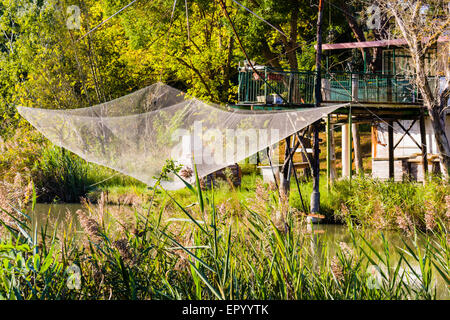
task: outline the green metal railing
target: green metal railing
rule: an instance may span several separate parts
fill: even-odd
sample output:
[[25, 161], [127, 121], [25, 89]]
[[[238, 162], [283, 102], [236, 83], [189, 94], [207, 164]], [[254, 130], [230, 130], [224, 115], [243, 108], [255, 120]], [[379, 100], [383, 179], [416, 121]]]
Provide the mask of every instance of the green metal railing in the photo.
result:
[[260, 76], [252, 71], [247, 70], [239, 72], [239, 85], [238, 100], [244, 104], [309, 104], [314, 102], [314, 92], [315, 74], [310, 72], [292, 72], [273, 69], [265, 66], [263, 70], [257, 70]]
[[[324, 102], [347, 102], [352, 101], [382, 103], [417, 103], [421, 100], [412, 77], [362, 73], [338, 72], [331, 72], [322, 74], [322, 93]], [[288, 104], [297, 105], [314, 103], [314, 86], [316, 76], [315, 72], [308, 72], [279, 70], [268, 67], [262, 67], [258, 70], [259, 76], [251, 70], [242, 68], [239, 73], [239, 87], [238, 96], [239, 104], [284, 105]]]
[[324, 80], [322, 84], [324, 100], [333, 102], [338, 101], [352, 101], [380, 103], [418, 103], [420, 98], [412, 77], [406, 76], [398, 76], [362, 73], [334, 72], [322, 75]]

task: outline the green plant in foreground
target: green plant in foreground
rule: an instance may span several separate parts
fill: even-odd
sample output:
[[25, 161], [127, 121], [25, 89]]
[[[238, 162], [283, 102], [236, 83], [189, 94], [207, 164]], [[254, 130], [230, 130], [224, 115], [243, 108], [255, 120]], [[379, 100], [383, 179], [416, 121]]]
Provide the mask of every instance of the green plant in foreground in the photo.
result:
[[[79, 220], [69, 216], [59, 221], [51, 221], [52, 231], [46, 224], [37, 231], [26, 214], [20, 213], [29, 223], [17, 221], [7, 226], [11, 236], [2, 238], [0, 245], [0, 296], [6, 299], [434, 299], [438, 296], [435, 281], [438, 276], [447, 285], [440, 297], [448, 297], [449, 252], [445, 224], [439, 221], [433, 234], [424, 234], [416, 230], [412, 241], [405, 241], [401, 248], [392, 247], [382, 235], [383, 249], [376, 249], [365, 235], [348, 221], [352, 242], [338, 246], [337, 252], [331, 252], [331, 248], [323, 244], [320, 236], [289, 209], [281, 223], [275, 218], [281, 209], [277, 193], [267, 190], [269, 203], [257, 210], [246, 208], [238, 217], [218, 209], [215, 203], [215, 191], [203, 192], [196, 173], [196, 184], [192, 185], [184, 181], [195, 202], [184, 206], [170, 192], [160, 189], [162, 199], [147, 208], [137, 208], [130, 219], [112, 214], [101, 205], [97, 208], [89, 206], [78, 213]], [[80, 287], [67, 285], [70, 274], [77, 266], [80, 271]], [[77, 231], [78, 221], [85, 232], [81, 236]], [[394, 254], [401, 258], [394, 261]]]

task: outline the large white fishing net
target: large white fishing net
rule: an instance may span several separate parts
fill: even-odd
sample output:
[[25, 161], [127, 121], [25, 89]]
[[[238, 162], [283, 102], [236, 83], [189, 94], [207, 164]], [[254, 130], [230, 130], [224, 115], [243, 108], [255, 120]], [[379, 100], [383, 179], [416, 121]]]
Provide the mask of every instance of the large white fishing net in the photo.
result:
[[[161, 83], [157, 83], [128, 95], [106, 103], [86, 108], [66, 110], [53, 110], [34, 108], [18, 107], [19, 113], [53, 143], [71, 151], [88, 161], [108, 167], [137, 179], [151, 186], [155, 184], [156, 179], [168, 158], [187, 168], [191, 169], [196, 165], [200, 178], [222, 168], [241, 161], [293, 134], [342, 106], [338, 105], [289, 111], [265, 111], [227, 110], [220, 106], [209, 104], [194, 98], [188, 98], [180, 91]], [[172, 190], [184, 187], [183, 182], [172, 176], [160, 183], [165, 189]]]

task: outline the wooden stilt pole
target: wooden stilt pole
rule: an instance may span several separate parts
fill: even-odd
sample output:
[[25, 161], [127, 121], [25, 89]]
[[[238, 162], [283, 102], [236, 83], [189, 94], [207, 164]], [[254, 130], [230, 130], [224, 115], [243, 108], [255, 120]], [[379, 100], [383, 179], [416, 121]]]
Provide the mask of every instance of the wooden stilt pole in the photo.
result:
[[394, 171], [394, 144], [393, 125], [393, 121], [389, 121], [388, 124], [388, 151], [389, 171], [389, 179], [395, 180], [393, 179], [395, 178]]
[[335, 127], [334, 124], [330, 123], [330, 148], [331, 168], [331, 174], [330, 176], [331, 180], [331, 184], [333, 184], [337, 177], [336, 164], [336, 152], [334, 130]]
[[419, 121], [420, 129], [422, 158], [422, 162], [423, 180], [424, 178], [423, 183], [426, 184], [426, 182], [428, 171], [427, 147], [426, 134], [425, 119], [423, 110], [422, 109]]
[[354, 147], [355, 167], [356, 172], [359, 176], [363, 176], [364, 175], [364, 171], [362, 158], [361, 145], [359, 131], [359, 124], [353, 122], [352, 129], [353, 143]]
[[350, 150], [349, 141], [349, 136], [351, 133], [350, 129], [348, 125], [349, 124], [343, 124], [342, 127], [342, 137], [341, 142], [342, 150], [341, 155], [342, 173], [342, 177], [349, 177], [350, 173], [349, 168], [349, 153], [350, 155], [349, 148]]

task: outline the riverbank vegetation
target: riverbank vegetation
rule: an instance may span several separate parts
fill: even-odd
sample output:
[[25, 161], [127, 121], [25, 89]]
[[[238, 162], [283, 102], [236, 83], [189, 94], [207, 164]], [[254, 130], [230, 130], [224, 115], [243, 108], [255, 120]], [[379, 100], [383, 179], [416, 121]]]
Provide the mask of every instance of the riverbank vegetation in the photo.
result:
[[[252, 201], [236, 213], [217, 205], [214, 192], [203, 192], [197, 179], [196, 185], [187, 185], [187, 189], [197, 201], [189, 206], [183, 205], [163, 190], [161, 199], [136, 208], [133, 215], [112, 216], [102, 203], [95, 207], [86, 203], [84, 210], [79, 210], [76, 216], [70, 214], [56, 222], [50, 214], [48, 223], [35, 229], [24, 210], [2, 211], [10, 218], [9, 223], [2, 219], [2, 233], [0, 246], [1, 262], [4, 267], [0, 269], [0, 297], [7, 299], [434, 299], [438, 297], [436, 278], [444, 282], [444, 290], [439, 292], [440, 298], [448, 297], [449, 249], [447, 230], [449, 220], [436, 220], [436, 230], [424, 233], [413, 227], [411, 236], [399, 247], [390, 246], [381, 232], [382, 249], [376, 249], [365, 236], [363, 229], [358, 228], [348, 219], [348, 230], [351, 236], [351, 243], [341, 243], [333, 253], [321, 241], [313, 226], [307, 224], [303, 216], [288, 206], [286, 201], [272, 188], [266, 186], [256, 192]], [[393, 254], [401, 257], [394, 263]], [[78, 227], [82, 227], [83, 233], [76, 232]]]
[[435, 176], [425, 184], [412, 182], [404, 182], [382, 181], [374, 179], [358, 178], [351, 181], [345, 180], [338, 183], [334, 186], [332, 194], [332, 201], [336, 219], [344, 221], [349, 218], [359, 224], [382, 230], [391, 229], [400, 229], [410, 236], [415, 228], [423, 230], [434, 230], [437, 226], [437, 221], [445, 221], [450, 218], [450, 187], [449, 183]]
[[[438, 177], [431, 177], [426, 184], [410, 181], [396, 182], [373, 179], [368, 175], [364, 177], [355, 177], [351, 180], [345, 179], [336, 181], [329, 191], [326, 185], [326, 177], [322, 173], [320, 186], [321, 196], [321, 212], [326, 218], [325, 223], [345, 223], [349, 217], [352, 222], [366, 227], [384, 230], [398, 230], [409, 233], [413, 225], [421, 230], [434, 229], [437, 221], [446, 218], [450, 191], [449, 183]], [[142, 206], [152, 198], [152, 189], [136, 180], [95, 164], [88, 163], [70, 152], [50, 145], [37, 154], [33, 162], [24, 163], [20, 157], [11, 162], [14, 166], [4, 171], [8, 177], [2, 181], [4, 198], [11, 198], [8, 194], [22, 193], [28, 188], [30, 183], [34, 184], [38, 202], [79, 202], [81, 198], [86, 198], [92, 203], [97, 203], [102, 196], [107, 204], [118, 205]], [[241, 187], [235, 188], [225, 181], [219, 180], [214, 191], [216, 203], [235, 211], [242, 210], [241, 203], [247, 203], [264, 184], [255, 165], [242, 164], [243, 172]], [[291, 180], [290, 206], [301, 212], [309, 212], [309, 201], [312, 190], [312, 182], [308, 179], [301, 181], [299, 194], [295, 180]], [[186, 188], [172, 193], [175, 199], [186, 206], [196, 201], [195, 197]], [[12, 154], [18, 155], [11, 150], [0, 155], [2, 159], [13, 159]], [[31, 148], [41, 142], [38, 140], [30, 144]], [[27, 151], [18, 146], [15, 150]], [[157, 192], [157, 202], [162, 194]]]

